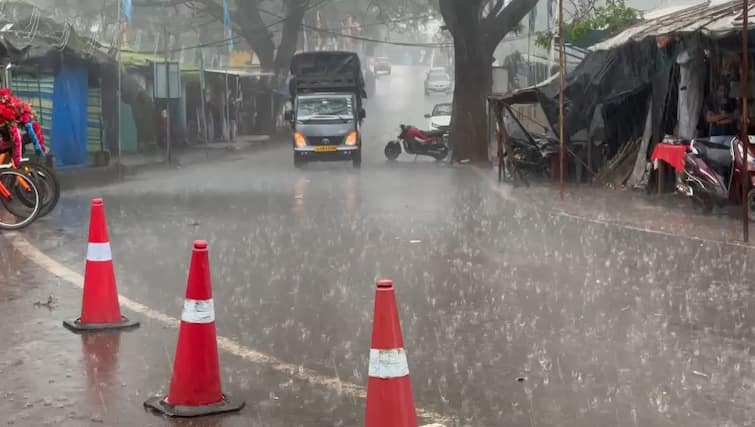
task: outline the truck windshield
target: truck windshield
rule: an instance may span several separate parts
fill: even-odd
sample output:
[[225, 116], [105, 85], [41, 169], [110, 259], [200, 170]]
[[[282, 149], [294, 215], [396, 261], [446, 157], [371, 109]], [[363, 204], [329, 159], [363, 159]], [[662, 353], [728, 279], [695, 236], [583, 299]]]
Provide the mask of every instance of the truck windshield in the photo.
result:
[[299, 99], [297, 113], [297, 119], [301, 121], [314, 120], [326, 120], [336, 118], [343, 120], [353, 120], [353, 110], [352, 99], [349, 97], [319, 97], [305, 98], [303, 97]]

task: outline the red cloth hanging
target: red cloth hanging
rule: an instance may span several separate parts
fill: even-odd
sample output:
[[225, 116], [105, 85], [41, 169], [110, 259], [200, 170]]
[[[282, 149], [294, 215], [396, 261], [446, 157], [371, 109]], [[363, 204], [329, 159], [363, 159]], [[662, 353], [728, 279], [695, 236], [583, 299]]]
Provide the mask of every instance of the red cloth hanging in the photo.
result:
[[655, 147], [651, 157], [651, 161], [661, 160], [669, 164], [676, 170], [680, 172], [684, 170], [685, 158], [689, 145], [658, 143]]

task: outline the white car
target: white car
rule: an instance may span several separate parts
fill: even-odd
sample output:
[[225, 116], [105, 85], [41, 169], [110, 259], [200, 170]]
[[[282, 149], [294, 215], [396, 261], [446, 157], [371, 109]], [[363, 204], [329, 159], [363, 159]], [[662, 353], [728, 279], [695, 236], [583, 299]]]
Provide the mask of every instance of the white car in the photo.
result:
[[441, 68], [432, 68], [427, 74], [424, 85], [425, 91], [425, 95], [430, 95], [434, 93], [441, 93], [448, 94], [452, 92], [452, 86], [451, 77], [445, 69]]
[[424, 115], [428, 120], [428, 130], [445, 130], [450, 127], [452, 112], [452, 103], [442, 103], [434, 106], [432, 113]]

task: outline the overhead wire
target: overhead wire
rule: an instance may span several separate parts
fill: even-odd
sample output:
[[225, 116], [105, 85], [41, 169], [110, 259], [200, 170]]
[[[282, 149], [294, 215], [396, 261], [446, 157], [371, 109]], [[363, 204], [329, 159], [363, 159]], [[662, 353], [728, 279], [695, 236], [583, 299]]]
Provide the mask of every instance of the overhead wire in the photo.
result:
[[[381, 40], [377, 39], [346, 34], [344, 33], [314, 28], [309, 26], [301, 25], [309, 29], [336, 37], [351, 39], [378, 44], [408, 47], [431, 48], [442, 48], [453, 47], [453, 43], [428, 43], [406, 42]], [[203, 48], [208, 47], [218, 47], [226, 45], [231, 41], [243, 40], [244, 36], [236, 35], [235, 36], [189, 46], [158, 51], [158, 53], [174, 53], [183, 51]], [[136, 52], [139, 53], [151, 53], [149, 52]]]
[[[452, 47], [453, 43], [421, 43], [411, 42], [389, 41], [347, 34], [329, 30], [320, 29], [302, 23], [301, 27], [333, 36], [378, 44], [391, 45], [407, 47], [439, 48]], [[208, 42], [200, 43], [193, 45], [156, 51], [160, 54], [167, 54], [209, 47], [218, 47], [226, 45], [232, 41], [242, 40], [246, 37], [237, 34], [232, 36]], [[253, 34], [268, 30], [289, 20], [290, 16], [284, 17], [264, 9], [260, 9], [261, 12], [277, 18], [277, 20], [268, 24], [249, 33]], [[305, 12], [319, 7], [333, 0], [321, 0], [305, 8]], [[136, 52], [139, 53], [154, 53], [152, 52]]]
[[[268, 10], [260, 9], [260, 12], [279, 18], [263, 27], [248, 32], [244, 36], [237, 34], [221, 39], [200, 43], [194, 45], [154, 51], [135, 51], [135, 53], [152, 54], [166, 54], [211, 47], [218, 47], [226, 45], [232, 41], [242, 40], [251, 34], [261, 33], [288, 21], [292, 16], [281, 16]], [[395, 41], [383, 40], [350, 34], [337, 31], [318, 28], [302, 23], [300, 27], [333, 37], [349, 39], [377, 44], [407, 47], [432, 48], [443, 48], [452, 47], [454, 43], [428, 43]], [[387, 25], [392, 23], [405, 22], [430, 17], [430, 15], [416, 15], [398, 19], [362, 25], [362, 27], [367, 26]], [[98, 10], [74, 15], [78, 17], [89, 16], [94, 13], [102, 14], [109, 9], [111, 5], [106, 5]], [[334, 0], [321, 0], [306, 7], [305, 12], [318, 8]], [[70, 29], [67, 21], [64, 31], [62, 43], [65, 47]], [[34, 22], [32, 34], [36, 33], [38, 22]], [[214, 21], [209, 21], [201, 26], [209, 25]], [[116, 33], [115, 38], [120, 36]]]
[[[356, 40], [379, 44], [392, 45], [406, 47], [444, 48], [453, 46], [453, 43], [430, 43], [408, 42], [398, 42], [375, 39], [366, 37], [353, 35], [315, 27], [302, 23], [302, 27], [310, 30], [331, 35], [331, 36]], [[394, 20], [394, 22], [405, 22], [417, 19], [415, 15], [401, 19]], [[262, 12], [277, 18], [283, 18], [279, 15], [264, 9], [258, 9]], [[370, 25], [386, 25], [389, 23], [393, 23], [390, 21], [382, 21], [384, 22], [372, 23]], [[362, 27], [368, 26], [366, 25], [359, 25]], [[431, 17], [429, 14], [424, 17]]]

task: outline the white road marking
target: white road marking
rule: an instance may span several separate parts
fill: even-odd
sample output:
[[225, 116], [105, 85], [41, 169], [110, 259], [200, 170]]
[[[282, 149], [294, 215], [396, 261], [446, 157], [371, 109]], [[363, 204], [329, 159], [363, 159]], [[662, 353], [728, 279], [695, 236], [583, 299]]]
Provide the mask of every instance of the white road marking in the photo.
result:
[[[331, 389], [341, 394], [356, 398], [366, 399], [366, 389], [362, 386], [340, 380], [334, 377], [329, 377], [302, 366], [284, 362], [274, 357], [245, 346], [231, 339], [218, 335], [217, 342], [219, 349], [252, 363], [257, 364], [306, 382]], [[16, 232], [6, 234], [10, 241], [13, 248], [40, 267], [78, 288], [83, 289], [84, 277], [80, 274], [75, 272], [43, 253], [35, 247], [24, 237]], [[176, 329], [180, 323], [179, 319], [160, 312], [145, 305], [119, 294], [119, 299], [122, 306], [133, 312]], [[421, 427], [442, 427], [446, 424], [450, 423], [451, 419], [428, 410], [416, 408], [417, 417], [435, 422]]]

